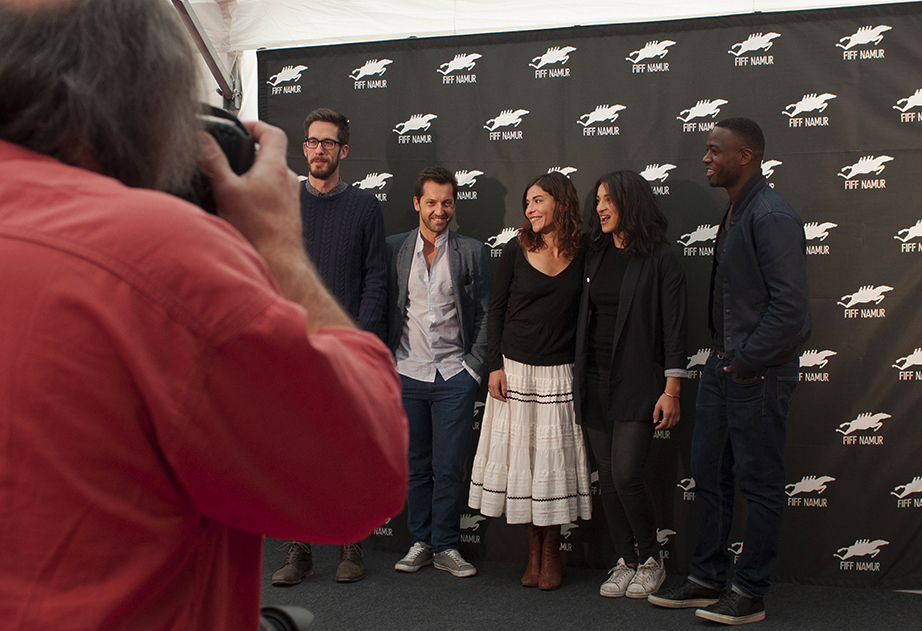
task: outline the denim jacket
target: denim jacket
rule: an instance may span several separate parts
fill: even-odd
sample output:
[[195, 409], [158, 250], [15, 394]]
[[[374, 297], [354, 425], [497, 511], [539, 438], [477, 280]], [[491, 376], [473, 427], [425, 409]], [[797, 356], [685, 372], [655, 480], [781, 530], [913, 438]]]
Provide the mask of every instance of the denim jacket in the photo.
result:
[[[791, 206], [767, 184], [764, 176], [759, 172], [747, 181], [737, 198], [737, 206], [733, 211], [729, 230], [723, 239], [720, 255], [723, 284], [724, 329], [721, 347], [732, 358], [731, 369], [742, 378], [757, 377], [765, 367], [788, 363], [796, 358], [811, 332], [811, 323], [805, 259], [805, 237], [803, 223]], [[713, 296], [717, 264], [715, 255], [710, 281], [708, 322], [712, 339], [720, 339], [713, 323]], [[718, 230], [723, 231], [726, 220], [726, 212]]]

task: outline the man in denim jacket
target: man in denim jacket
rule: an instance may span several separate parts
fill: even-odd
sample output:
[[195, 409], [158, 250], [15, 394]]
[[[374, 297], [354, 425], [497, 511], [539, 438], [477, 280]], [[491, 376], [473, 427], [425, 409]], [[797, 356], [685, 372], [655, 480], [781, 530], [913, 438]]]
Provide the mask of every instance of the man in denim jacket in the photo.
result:
[[[697, 542], [685, 583], [650, 596], [650, 603], [671, 608], [699, 607], [696, 616], [728, 625], [760, 621], [766, 617], [762, 598], [769, 588], [769, 576], [776, 555], [785, 499], [783, 457], [789, 401], [798, 379], [798, 355], [811, 330], [805, 261], [804, 225], [793, 208], [768, 185], [761, 169], [765, 141], [760, 127], [749, 119], [735, 118], [718, 122], [709, 135], [704, 160], [709, 185], [727, 189], [730, 200], [717, 237], [710, 284], [708, 321], [714, 348], [701, 375], [692, 443], [692, 473], [696, 483]], [[734, 477], [749, 506], [742, 551], [736, 564], [732, 587], [724, 593], [728, 563], [727, 539], [733, 517]]]

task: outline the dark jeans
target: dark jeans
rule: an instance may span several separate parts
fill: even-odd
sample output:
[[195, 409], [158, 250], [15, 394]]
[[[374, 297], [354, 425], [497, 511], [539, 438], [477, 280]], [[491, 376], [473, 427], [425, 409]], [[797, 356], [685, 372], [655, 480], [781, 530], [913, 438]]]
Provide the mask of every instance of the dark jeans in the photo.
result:
[[401, 375], [403, 405], [408, 419], [409, 431], [409, 481], [407, 497], [408, 527], [414, 541], [431, 544], [435, 552], [458, 547], [460, 536], [460, 514], [462, 494], [464, 490], [464, 465], [471, 445], [474, 402], [478, 386], [475, 379], [464, 370], [445, 382], [439, 373], [433, 383], [423, 382]]
[[725, 586], [729, 560], [727, 541], [734, 513], [734, 483], [738, 482], [749, 509], [744, 532], [743, 549], [736, 565], [733, 583], [738, 590], [751, 597], [761, 597], [769, 590], [769, 577], [776, 556], [785, 500], [784, 449], [790, 398], [798, 380], [798, 362], [765, 368], [759, 378], [743, 382], [722, 369], [730, 363], [712, 353], [707, 361], [700, 380], [692, 442], [691, 462], [695, 488], [697, 543], [690, 565], [689, 577], [704, 585], [719, 589]]
[[[659, 548], [656, 538], [656, 528], [654, 499], [643, 475], [644, 463], [653, 434], [653, 423], [649, 421], [614, 422], [611, 434], [593, 428], [585, 428], [598, 467], [601, 497], [611, 537], [615, 550], [615, 559], [622, 558], [629, 564], [637, 563], [639, 551], [640, 562], [644, 562], [650, 557], [658, 558]], [[633, 548], [636, 539], [637, 551]]]

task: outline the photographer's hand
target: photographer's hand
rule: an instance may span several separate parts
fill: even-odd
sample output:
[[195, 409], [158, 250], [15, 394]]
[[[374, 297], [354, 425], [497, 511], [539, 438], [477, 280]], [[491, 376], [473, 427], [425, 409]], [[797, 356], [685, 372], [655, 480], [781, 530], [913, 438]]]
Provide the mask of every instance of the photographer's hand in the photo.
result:
[[254, 247], [265, 260], [284, 297], [303, 306], [308, 312], [308, 333], [330, 326], [355, 328], [354, 323], [324, 287], [303, 247], [297, 177], [286, 165], [287, 138], [282, 130], [262, 122], [245, 123], [259, 145], [259, 151], [251, 169], [239, 177], [233, 172], [217, 142], [208, 134], [202, 132], [199, 166], [211, 182], [219, 216], [234, 226]]

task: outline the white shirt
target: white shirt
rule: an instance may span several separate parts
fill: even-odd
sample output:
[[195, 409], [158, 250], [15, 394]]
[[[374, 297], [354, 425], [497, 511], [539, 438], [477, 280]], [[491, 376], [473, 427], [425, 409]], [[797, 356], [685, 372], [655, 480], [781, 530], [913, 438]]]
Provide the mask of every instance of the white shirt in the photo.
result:
[[417, 237], [408, 279], [406, 316], [400, 342], [395, 355], [397, 372], [404, 376], [429, 383], [434, 382], [437, 372], [446, 381], [465, 370], [479, 382], [479, 378], [463, 362], [464, 351], [461, 340], [459, 315], [455, 305], [448, 250], [448, 230], [438, 236], [435, 241], [436, 252], [432, 260], [431, 265], [427, 266], [423, 250], [424, 240], [420, 233]]

